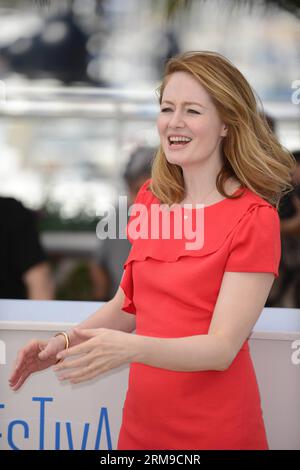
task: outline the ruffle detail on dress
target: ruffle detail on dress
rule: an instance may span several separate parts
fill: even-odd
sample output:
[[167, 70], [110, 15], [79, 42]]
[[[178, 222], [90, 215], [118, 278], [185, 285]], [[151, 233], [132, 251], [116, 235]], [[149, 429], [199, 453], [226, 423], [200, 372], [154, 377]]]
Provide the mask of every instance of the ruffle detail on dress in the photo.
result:
[[132, 265], [130, 264], [126, 266], [123, 276], [121, 280], [120, 285], [124, 292], [125, 298], [122, 306], [122, 310], [126, 311], [127, 313], [136, 314], [136, 309], [133, 300], [133, 288], [132, 269]]
[[[125, 270], [132, 261], [143, 261], [148, 258], [160, 261], [171, 262], [175, 262], [182, 257], [188, 256], [191, 257], [202, 257], [213, 253], [220, 249], [225, 242], [239, 229], [239, 225], [243, 223], [247, 223], [247, 219], [255, 218], [255, 213], [262, 207], [267, 207], [271, 210], [276, 211], [275, 208], [266, 202], [259, 203], [253, 202], [247, 209], [230, 214], [227, 207], [223, 214], [218, 214], [218, 219], [214, 219], [216, 214], [206, 214], [204, 224], [208, 224], [211, 228], [208, 228], [209, 236], [205, 238], [205, 231], [204, 234], [204, 243], [202, 248], [198, 249], [186, 249], [184, 245], [192, 240], [184, 239], [138, 239], [134, 240], [130, 253], [124, 265]], [[213, 229], [211, 224], [214, 224]]]

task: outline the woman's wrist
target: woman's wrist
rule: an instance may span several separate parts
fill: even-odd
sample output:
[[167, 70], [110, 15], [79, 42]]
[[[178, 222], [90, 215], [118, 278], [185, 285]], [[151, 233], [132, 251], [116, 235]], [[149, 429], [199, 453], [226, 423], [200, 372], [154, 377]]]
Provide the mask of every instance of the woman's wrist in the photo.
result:
[[69, 347], [74, 346], [76, 345], [78, 341], [76, 341], [76, 333], [75, 335], [74, 330], [72, 327], [71, 329], [65, 330], [65, 331], [68, 336], [69, 340]]

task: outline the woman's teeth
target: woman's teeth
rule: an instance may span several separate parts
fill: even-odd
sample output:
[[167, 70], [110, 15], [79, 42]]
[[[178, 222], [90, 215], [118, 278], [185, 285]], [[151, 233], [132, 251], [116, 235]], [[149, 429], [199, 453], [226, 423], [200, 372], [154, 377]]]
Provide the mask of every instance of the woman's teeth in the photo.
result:
[[169, 137], [168, 140], [171, 146], [172, 145], [185, 145], [191, 141], [192, 139], [185, 137]]

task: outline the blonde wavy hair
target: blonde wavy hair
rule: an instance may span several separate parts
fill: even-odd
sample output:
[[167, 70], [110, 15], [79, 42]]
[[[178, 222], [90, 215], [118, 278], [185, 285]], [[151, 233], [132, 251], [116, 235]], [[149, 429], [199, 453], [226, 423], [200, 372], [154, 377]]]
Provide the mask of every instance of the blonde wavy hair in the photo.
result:
[[[162, 82], [158, 89], [159, 103], [161, 103], [164, 90], [169, 78], [174, 72], [183, 71], [192, 75], [204, 88], [209, 94], [216, 107], [221, 119], [228, 127], [227, 136], [223, 138], [221, 150], [223, 162], [223, 166], [217, 176], [216, 183], [217, 189], [224, 197], [233, 198], [241, 197], [241, 192], [234, 196], [227, 194], [224, 185], [227, 179], [234, 176], [239, 181], [242, 188], [246, 187], [253, 191], [278, 209], [281, 197], [293, 189], [291, 179], [296, 163], [292, 154], [281, 145], [269, 126], [263, 112], [262, 104], [243, 75], [230, 61], [220, 54], [209, 51], [191, 51], [171, 58], [166, 64]], [[185, 190], [182, 170], [180, 166], [168, 162], [160, 144], [153, 162], [150, 189], [159, 200], [170, 205], [180, 202], [184, 198]], [[259, 111], [258, 102], [262, 109]]]

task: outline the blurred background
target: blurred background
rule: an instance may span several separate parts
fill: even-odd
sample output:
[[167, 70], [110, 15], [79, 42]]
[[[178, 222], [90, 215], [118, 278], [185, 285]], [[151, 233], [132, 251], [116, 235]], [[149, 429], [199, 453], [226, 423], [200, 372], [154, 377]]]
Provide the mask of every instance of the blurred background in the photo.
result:
[[[296, 101], [292, 101], [293, 92], [300, 87], [300, 0], [261, 0], [245, 1], [223, 0], [74, 0], [0, 1], [0, 195], [6, 203], [11, 197], [21, 204], [18, 209], [6, 206], [2, 211], [0, 223], [6, 231], [8, 217], [14, 214], [21, 221], [20, 207], [35, 217], [35, 222], [14, 226], [13, 230], [22, 233], [35, 225], [39, 240], [34, 247], [25, 244], [26, 237], [18, 236], [17, 248], [9, 247], [13, 252], [25, 252], [22, 268], [18, 268], [24, 286], [15, 293], [11, 290], [0, 292], [0, 296], [39, 298], [34, 282], [45, 282], [44, 297], [75, 300], [106, 300], [113, 296], [129, 247], [124, 241], [121, 249], [103, 244], [96, 238], [96, 226], [107, 207], [116, 203], [120, 194], [133, 194], [138, 188], [132, 180], [142, 182], [148, 175], [147, 162], [151, 160], [158, 142], [155, 121], [159, 108], [156, 93], [165, 61], [175, 54], [189, 50], [213, 50], [224, 54], [242, 71], [262, 100], [265, 111], [273, 121], [274, 131], [283, 145], [293, 152], [300, 150], [300, 92]], [[268, 302], [270, 306], [300, 307], [299, 295], [300, 289], [300, 208], [291, 200], [289, 208], [283, 212], [282, 218], [293, 220], [287, 228], [287, 236], [293, 239], [293, 266], [281, 265], [282, 274], [292, 271], [287, 280], [277, 281]], [[138, 168], [130, 162], [138, 148], [150, 150], [139, 159], [144, 163]], [[118, 261], [106, 256], [109, 251], [120, 252], [120, 269], [116, 269]], [[33, 275], [34, 264], [46, 266], [46, 271]], [[8, 253], [3, 236], [1, 242], [5, 257]], [[30, 262], [27, 254], [31, 249], [35, 254]], [[7, 229], [5, 237], [11, 239]]]

